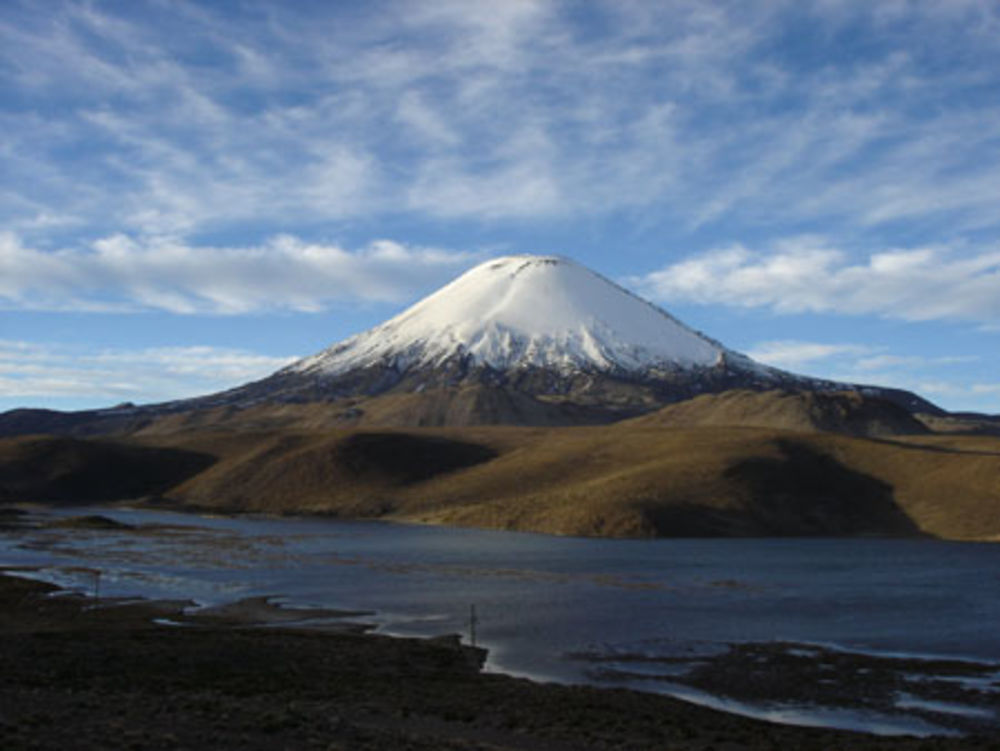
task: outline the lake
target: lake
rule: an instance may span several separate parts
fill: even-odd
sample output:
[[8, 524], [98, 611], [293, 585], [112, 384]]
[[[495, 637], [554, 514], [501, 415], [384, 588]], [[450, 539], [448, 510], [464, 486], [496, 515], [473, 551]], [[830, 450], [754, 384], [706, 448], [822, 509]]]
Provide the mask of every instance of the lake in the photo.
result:
[[[139, 527], [133, 530], [80, 530], [45, 527], [0, 535], [0, 565], [42, 567], [34, 574], [68, 587], [91, 592], [94, 577], [73, 567], [99, 568], [101, 596], [185, 597], [207, 605], [258, 595], [273, 595], [286, 605], [371, 610], [379, 630], [402, 635], [469, 634], [470, 608], [475, 605], [477, 639], [491, 651], [487, 669], [545, 680], [594, 683], [663, 692], [745, 714], [791, 722], [921, 734], [997, 729], [1000, 700], [1000, 545], [893, 539], [742, 539], [602, 540], [423, 526], [297, 518], [194, 516], [147, 510], [79, 509], [50, 512], [57, 516], [97, 513]], [[753, 690], [740, 686], [749, 674], [757, 681]]]

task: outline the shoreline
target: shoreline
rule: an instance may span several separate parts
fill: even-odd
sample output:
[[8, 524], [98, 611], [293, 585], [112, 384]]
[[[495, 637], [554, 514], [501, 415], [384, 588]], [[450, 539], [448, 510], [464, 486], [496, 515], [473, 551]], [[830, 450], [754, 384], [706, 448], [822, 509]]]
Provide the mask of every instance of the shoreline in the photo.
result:
[[[481, 670], [483, 652], [459, 645], [457, 636], [432, 639], [401, 638], [337, 628], [325, 631], [294, 627], [295, 613], [260, 598], [216, 610], [215, 616], [183, 627], [157, 625], [153, 618], [183, 608], [183, 601], [101, 601], [71, 593], [47, 583], [1, 573], [0, 582], [0, 661], [5, 679], [0, 690], [0, 744], [6, 749], [119, 748], [124, 737], [132, 748], [471, 749], [762, 749], [766, 748], [955, 749], [996, 748], [997, 736], [949, 738], [880, 737], [858, 732], [781, 725], [709, 709], [662, 695], [626, 689], [548, 684]], [[364, 614], [331, 611], [330, 618], [347, 620]], [[252, 625], [263, 614], [277, 620], [263, 628]]]
[[[544, 664], [524, 660], [505, 666], [503, 642], [497, 643], [484, 671], [541, 683], [553, 682], [564, 686], [585, 685], [603, 690], [626, 688], [710, 707], [732, 715], [805, 727], [827, 727], [891, 737], [909, 734], [926, 738], [975, 733], [997, 737], [1000, 730], [996, 708], [1000, 690], [1000, 664], [994, 659], [881, 652], [758, 634], [757, 640], [684, 640], [676, 645], [647, 649], [637, 642], [631, 648], [593, 651], [591, 647], [561, 655], [569, 670], [532, 670]], [[145, 601], [145, 608], [156, 608], [154, 623], [169, 627], [259, 627], [362, 632], [379, 630], [379, 613], [320, 610], [307, 598], [297, 611], [279, 586], [249, 589], [257, 595], [235, 601], [230, 597], [181, 601], [194, 590], [179, 588], [144, 596], [167, 599]], [[172, 538], [179, 532], [197, 528], [170, 521], [137, 522], [127, 515], [103, 515], [118, 510], [142, 514], [146, 510], [116, 506], [8, 510], [0, 515], [0, 523], [9, 533], [39, 529], [55, 530], [57, 540], [87, 539], [106, 533]], [[48, 576], [41, 564], [38, 579], [83, 593], [105, 591], [97, 569], [101, 559], [84, 560], [85, 565], [62, 566], [71, 576]], [[433, 635], [436, 631], [422, 628], [395, 632], [401, 638]], [[138, 597], [118, 586], [117, 593], [128, 595], [126, 605], [139, 608]], [[384, 604], [370, 598], [363, 606], [381, 611]], [[348, 623], [344, 616], [359, 616], [363, 621]], [[216, 551], [211, 554], [225, 554], [229, 540]], [[170, 516], [189, 516], [172, 509]], [[105, 595], [100, 604], [113, 603]]]
[[569, 533], [464, 523], [453, 520], [429, 520], [420, 516], [390, 515], [345, 515], [337, 512], [318, 510], [265, 510], [249, 508], [225, 508], [166, 498], [136, 498], [105, 502], [48, 502], [44, 501], [12, 502], [0, 501], [0, 525], [13, 523], [20, 514], [64, 514], [69, 517], [91, 512], [113, 511], [162, 513], [194, 518], [240, 520], [309, 521], [330, 521], [357, 524], [390, 525], [451, 529], [568, 539], [644, 543], [671, 540], [872, 540], [883, 542], [902, 542], [923, 541], [945, 544], [994, 546], [1000, 543], [1000, 534], [980, 537], [945, 537], [926, 532], [903, 534], [869, 532], [815, 535], [783, 535], [779, 534], [624, 536], [619, 537], [596, 534]]

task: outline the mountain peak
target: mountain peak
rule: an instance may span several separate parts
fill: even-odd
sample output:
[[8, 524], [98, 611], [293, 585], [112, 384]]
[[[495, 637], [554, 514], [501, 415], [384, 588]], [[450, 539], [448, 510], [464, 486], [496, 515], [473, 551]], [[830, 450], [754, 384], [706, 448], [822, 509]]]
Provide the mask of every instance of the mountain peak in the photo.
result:
[[911, 392], [818, 380], [764, 366], [691, 329], [662, 309], [569, 258], [550, 255], [511, 255], [486, 261], [382, 324], [303, 359], [263, 379], [214, 394], [159, 404], [82, 413], [12, 412], [0, 417], [0, 435], [39, 432], [86, 434], [144, 429], [151, 419], [165, 418], [157, 429], [170, 430], [231, 420], [259, 429], [270, 420], [281, 426], [297, 419], [284, 405], [325, 403], [335, 411], [310, 410], [307, 421], [377, 425], [479, 425], [486, 424], [559, 425], [607, 422], [648, 412], [702, 394], [738, 389], [755, 391], [785, 389], [815, 392], [850, 391], [890, 400], [909, 411], [942, 414], [940, 409]]
[[286, 371], [331, 376], [358, 368], [389, 364], [401, 371], [414, 366], [435, 366], [459, 356], [470, 364], [504, 370], [538, 367], [560, 370], [625, 371], [710, 367], [722, 361], [729, 352], [722, 345], [685, 326], [669, 314], [573, 260], [561, 256], [524, 254], [495, 258], [478, 265], [389, 321], [290, 366]]
[[531, 254], [521, 253], [498, 257], [485, 262], [476, 268], [486, 268], [493, 271], [506, 270], [516, 273], [528, 268], [540, 266], [552, 266], [562, 264], [580, 265], [567, 257], [555, 254], [549, 255]]

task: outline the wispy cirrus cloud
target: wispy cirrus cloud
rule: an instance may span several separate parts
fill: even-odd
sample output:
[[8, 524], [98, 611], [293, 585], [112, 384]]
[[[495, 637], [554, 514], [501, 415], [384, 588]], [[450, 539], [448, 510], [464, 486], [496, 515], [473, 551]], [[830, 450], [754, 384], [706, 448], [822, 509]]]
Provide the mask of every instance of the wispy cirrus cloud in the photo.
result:
[[762, 363], [844, 383], [871, 384], [910, 390], [932, 399], [945, 399], [956, 409], [985, 410], [993, 411], [1000, 410], [1000, 386], [982, 379], [983, 369], [969, 367], [982, 363], [985, 359], [979, 355], [929, 355], [898, 352], [898, 345], [796, 340], [760, 341], [746, 353]]
[[44, 398], [47, 402], [85, 398], [93, 403], [130, 401], [145, 402], [166, 400], [209, 393], [264, 376], [291, 362], [293, 358], [268, 356], [239, 349], [199, 346], [92, 350], [72, 345], [0, 340], [0, 404], [9, 399], [28, 404], [35, 398]]
[[975, 355], [954, 355], [933, 357], [914, 355], [875, 354], [871, 356], [861, 357], [853, 365], [859, 371], [879, 371], [892, 368], [907, 369], [960, 366], [981, 361], [982, 357]]
[[195, 246], [171, 239], [138, 240], [121, 234], [103, 238], [85, 248], [46, 252], [26, 246], [13, 233], [0, 234], [0, 308], [23, 310], [96, 311], [162, 310], [182, 314], [234, 314], [278, 310], [317, 312], [336, 302], [353, 301], [400, 302], [447, 281], [476, 257], [473, 253], [409, 247], [387, 240], [377, 241], [355, 252], [337, 246], [307, 243], [290, 236], [279, 236], [258, 247], [225, 247]]
[[[913, 382], [913, 372], [958, 367], [982, 361], [979, 355], [958, 355], [934, 356], [892, 353], [887, 345], [848, 343], [835, 343], [795, 340], [776, 340], [757, 343], [745, 353], [759, 361], [779, 368], [818, 368], [827, 372], [827, 377], [849, 381], [870, 380], [872, 373], [879, 373], [891, 380], [895, 377], [886, 373], [907, 374], [908, 379]], [[830, 376], [831, 372], [837, 372], [839, 376]]]
[[45, 217], [65, 216], [94, 237], [116, 232], [194, 233], [254, 224], [285, 232], [302, 225], [400, 215], [445, 220], [568, 221], [583, 215], [639, 212], [672, 227], [767, 226], [834, 218], [855, 230], [907, 221], [943, 235], [995, 226], [999, 184], [992, 161], [982, 159], [1000, 140], [1000, 109], [990, 95], [1000, 80], [1000, 36], [977, 31], [998, 26], [994, 3], [908, 3], [889, 13], [882, 3], [590, 3], [584, 8], [525, 0], [488, 4], [432, 0], [364, 6], [251, 3], [207, 5], [139, 2], [125, 6], [59, 0], [45, 5], [11, 2], [0, 13], [0, 116], [9, 181], [17, 190], [0, 193], [0, 217], [13, 230], [37, 232]]
[[[473, 260], [465, 254], [400, 245], [395, 261], [380, 255], [378, 236], [453, 247], [535, 247], [572, 254], [613, 275], [660, 267], [635, 283], [657, 299], [769, 310], [976, 322], [981, 333], [1000, 328], [997, 250], [1000, 190], [995, 154], [1000, 143], [1000, 6], [987, 0], [858, 3], [839, 0], [742, 2], [596, 0], [587, 3], [379, 0], [369, 3], [276, 3], [265, 0], [173, 1], [10, 0], [0, 4], [0, 134], [0, 308], [9, 310], [163, 310], [188, 314], [318, 310], [343, 300], [404, 300], [442, 282]], [[855, 373], [902, 373], [896, 350], [846, 352]], [[831, 363], [788, 348], [771, 354], [789, 364]], [[717, 249], [681, 257], [677, 249]], [[791, 325], [775, 336], [804, 336]]]
[[653, 298], [666, 301], [764, 308], [780, 313], [835, 313], [847, 315], [877, 315], [914, 321], [941, 320], [963, 320], [991, 324], [1000, 321], [1000, 249], [968, 249], [962, 254], [940, 247], [909, 248], [873, 253], [858, 262], [847, 253], [829, 246], [822, 238], [805, 237], [776, 242], [770, 250], [756, 251], [736, 245], [695, 255], [641, 277], [633, 277], [629, 282]]
[[794, 369], [833, 359], [841, 361], [869, 355], [876, 350], [868, 345], [841, 343], [826, 343], [790, 340], [760, 342], [745, 354], [762, 362], [776, 367]]

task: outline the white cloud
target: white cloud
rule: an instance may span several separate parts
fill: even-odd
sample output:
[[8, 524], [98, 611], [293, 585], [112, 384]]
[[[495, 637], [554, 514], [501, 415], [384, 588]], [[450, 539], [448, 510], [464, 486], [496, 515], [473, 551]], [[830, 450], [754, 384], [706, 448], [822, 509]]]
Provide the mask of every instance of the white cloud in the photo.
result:
[[863, 262], [853, 262], [846, 253], [826, 246], [820, 238], [799, 238], [778, 242], [770, 252], [756, 252], [739, 245], [700, 254], [640, 277], [628, 281], [649, 296], [665, 301], [767, 308], [780, 313], [829, 312], [851, 315], [873, 314], [914, 321], [939, 320], [967, 320], [990, 324], [1000, 321], [1000, 251], [989, 249], [966, 251], [965, 256], [938, 247], [891, 250], [872, 254]]
[[[548, 220], [637, 209], [671, 226], [696, 227], [736, 220], [755, 225], [835, 218], [855, 229], [916, 220], [934, 231], [996, 227], [1000, 184], [989, 159], [1000, 133], [1000, 109], [987, 94], [997, 86], [998, 36], [980, 31], [997, 25], [996, 9], [908, 3], [896, 13], [825, 3], [597, 3], [585, 7], [525, 0], [491, 3], [420, 0], [371, 9], [350, 6], [243, 5], [225, 11], [183, 3], [110, 6], [55, 0], [42, 6], [8, 5], [0, 14], [0, 85], [25, 102], [44, 102], [46, 107], [12, 107], [0, 116], [8, 176], [19, 196], [0, 199], [0, 217], [9, 228], [39, 231], [30, 222], [40, 216], [85, 218], [93, 237], [119, 231], [149, 233], [206, 231], [253, 221], [288, 227], [399, 213], [434, 218]], [[801, 61], [783, 40], [796, 34], [849, 25], [858, 42], [844, 51], [836, 33], [816, 36], [816, 57]]]
[[793, 369], [813, 364], [819, 361], [844, 360], [871, 353], [873, 348], [865, 345], [851, 344], [835, 344], [790, 340], [760, 342], [745, 354], [763, 363], [781, 368]]
[[912, 379], [915, 373], [967, 365], [983, 360], [977, 355], [932, 356], [891, 354], [887, 345], [835, 344], [791, 340], [759, 343], [747, 354], [768, 364], [785, 367], [822, 363], [824, 367], [835, 369], [847, 380], [870, 380], [873, 373], [879, 373], [891, 380], [905, 374]]
[[766, 364], [843, 383], [870, 384], [908, 390], [928, 398], [946, 400], [948, 408], [978, 411], [995, 411], [1000, 409], [1000, 388], [993, 384], [977, 382], [982, 369], [970, 370], [971, 365], [985, 362], [981, 355], [925, 355], [893, 352], [893, 346], [883, 344], [835, 343], [793, 340], [759, 342], [746, 353], [753, 358]]
[[88, 248], [47, 252], [25, 246], [14, 234], [0, 234], [0, 307], [27, 310], [163, 310], [184, 314], [201, 313], [232, 314], [281, 309], [313, 312], [339, 301], [402, 301], [439, 286], [477, 257], [471, 253], [405, 246], [386, 239], [352, 252], [335, 245], [309, 244], [291, 236], [280, 236], [259, 247], [224, 247], [194, 246], [164, 237], [142, 240], [120, 234], [100, 239]]
[[69, 345], [0, 340], [0, 399], [16, 399], [20, 401], [64, 399], [85, 400], [95, 407], [124, 401], [147, 402], [195, 396], [231, 387], [265, 376], [290, 362], [295, 358], [267, 356], [243, 350], [202, 346], [149, 348], [133, 350], [120, 349], [95, 351]]
[[858, 371], [877, 371], [890, 368], [907, 369], [915, 369], [941, 366], [962, 365], [978, 362], [982, 359], [978, 356], [955, 356], [929, 357], [912, 355], [908, 356], [885, 354], [879, 354], [873, 356], [860, 358], [853, 364]]
[[397, 110], [397, 117], [404, 126], [414, 132], [415, 136], [431, 145], [448, 146], [454, 146], [460, 142], [460, 137], [448, 123], [448, 118], [426, 102], [424, 96], [415, 91], [405, 92], [399, 103]]

